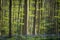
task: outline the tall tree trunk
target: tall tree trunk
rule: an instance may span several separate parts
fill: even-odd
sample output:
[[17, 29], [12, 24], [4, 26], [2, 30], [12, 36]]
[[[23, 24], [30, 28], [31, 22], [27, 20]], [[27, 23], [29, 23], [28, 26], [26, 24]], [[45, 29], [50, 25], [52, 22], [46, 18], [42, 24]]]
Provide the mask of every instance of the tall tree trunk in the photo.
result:
[[[55, 16], [58, 16], [59, 5], [58, 7], [59, 2], [56, 1], [58, 0], [55, 0]], [[58, 36], [58, 18], [56, 18], [55, 21], [55, 28], [56, 32], [55, 32]], [[56, 10], [57, 10], [57, 11], [56, 12]]]
[[29, 34], [29, 30], [28, 32], [29, 28], [29, 24], [28, 26], [29, 22], [28, 24], [29, 16], [29, 0], [27, 0], [27, 34]]
[[12, 10], [11, 12], [12, 4], [12, 0], [10, 0], [9, 3], [9, 37], [13, 36], [12, 35], [11, 26], [12, 28], [11, 21], [11, 16]]
[[[40, 32], [40, 15], [41, 11], [40, 10], [41, 6], [39, 2], [38, 5], [38, 16], [37, 14], [38, 18], [38, 28], [37, 33], [39, 36]], [[40, 2], [40, 1], [41, 0], [37, 1]]]
[[25, 35], [27, 34], [27, 0], [25, 0], [24, 3], [24, 26], [22, 30], [24, 31], [22, 31], [24, 36]]
[[1, 0], [0, 1], [0, 36], [1, 34], [1, 16], [2, 18], [1, 13]]
[[36, 8], [37, 4], [36, 6], [37, 0], [35, 0], [35, 5], [34, 16], [33, 28], [33, 35], [37, 34], [36, 33]]

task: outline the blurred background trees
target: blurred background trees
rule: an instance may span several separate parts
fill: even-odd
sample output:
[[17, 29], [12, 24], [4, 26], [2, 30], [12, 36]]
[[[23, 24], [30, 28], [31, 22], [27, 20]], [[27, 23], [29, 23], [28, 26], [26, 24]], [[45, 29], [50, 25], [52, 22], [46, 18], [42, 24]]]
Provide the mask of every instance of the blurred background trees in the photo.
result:
[[8, 36], [15, 35], [34, 35], [47, 34], [57, 34], [57, 36], [60, 32], [60, 0], [0, 0], [0, 35], [4, 36], [5, 35], [10, 35]]

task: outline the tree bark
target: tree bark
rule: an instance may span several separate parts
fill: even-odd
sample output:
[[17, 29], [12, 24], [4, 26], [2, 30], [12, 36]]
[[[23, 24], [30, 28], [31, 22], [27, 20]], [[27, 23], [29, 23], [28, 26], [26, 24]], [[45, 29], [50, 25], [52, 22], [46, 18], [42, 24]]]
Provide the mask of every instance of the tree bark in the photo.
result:
[[1, 16], [2, 18], [1, 13], [1, 0], [0, 1], [0, 37], [1, 35], [1, 24], [2, 26], [1, 21]]
[[10, 39], [12, 37], [12, 33], [11, 26], [12, 28], [11, 21], [11, 16], [12, 10], [11, 12], [12, 4], [12, 0], [10, 0], [9, 3], [9, 35]]
[[27, 0], [25, 0], [24, 3], [24, 26], [22, 30], [23, 30], [22, 33], [23, 31], [23, 35], [27, 35]]

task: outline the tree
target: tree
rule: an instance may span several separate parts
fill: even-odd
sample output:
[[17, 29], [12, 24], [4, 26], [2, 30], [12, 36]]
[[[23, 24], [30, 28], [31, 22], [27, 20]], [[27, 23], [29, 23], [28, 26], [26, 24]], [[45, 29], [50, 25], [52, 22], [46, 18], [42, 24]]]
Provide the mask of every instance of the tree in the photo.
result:
[[12, 11], [11, 13], [12, 4], [12, 0], [10, 0], [9, 5], [9, 37], [13, 36], [12, 35], [11, 30], [12, 25], [11, 27], [11, 15]]
[[1, 0], [0, 1], [0, 36], [1, 34], [1, 16], [2, 18], [1, 13]]

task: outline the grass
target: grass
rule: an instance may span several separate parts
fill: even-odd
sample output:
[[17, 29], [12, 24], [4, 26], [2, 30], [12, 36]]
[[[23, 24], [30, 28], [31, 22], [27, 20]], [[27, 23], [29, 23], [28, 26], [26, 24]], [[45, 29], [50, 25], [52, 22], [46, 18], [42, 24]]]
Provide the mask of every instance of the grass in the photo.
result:
[[46, 38], [39, 36], [16, 36], [18, 37], [14, 36], [16, 37], [6, 38], [0, 38], [0, 40], [60, 40], [60, 38], [54, 37], [44, 37]]

